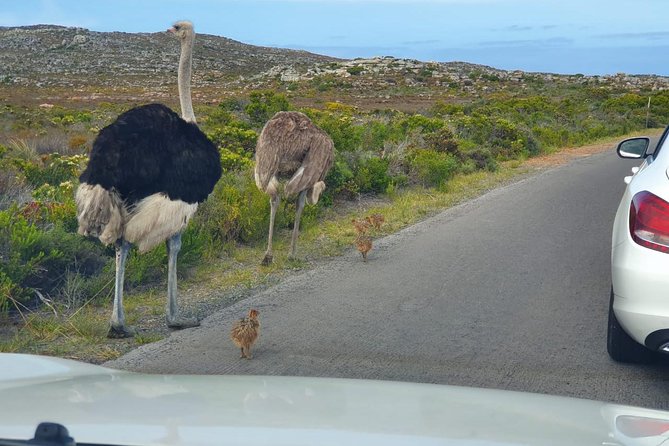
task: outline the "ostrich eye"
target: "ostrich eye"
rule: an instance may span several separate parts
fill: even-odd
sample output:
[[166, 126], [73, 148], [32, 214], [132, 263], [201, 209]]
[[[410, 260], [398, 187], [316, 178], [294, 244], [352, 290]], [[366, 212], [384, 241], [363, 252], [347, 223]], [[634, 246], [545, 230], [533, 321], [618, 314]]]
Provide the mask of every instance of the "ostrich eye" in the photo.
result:
[[174, 29], [178, 31], [180, 28], [180, 26], [179, 25], [175, 25], [174, 28]]

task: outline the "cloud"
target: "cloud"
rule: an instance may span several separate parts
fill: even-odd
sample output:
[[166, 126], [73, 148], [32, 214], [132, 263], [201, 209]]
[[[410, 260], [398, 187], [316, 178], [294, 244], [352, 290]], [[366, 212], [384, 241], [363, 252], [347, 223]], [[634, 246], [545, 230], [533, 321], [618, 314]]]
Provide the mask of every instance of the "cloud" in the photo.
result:
[[617, 33], [605, 34], [597, 35], [596, 37], [607, 39], [612, 38], [633, 39], [637, 39], [651, 41], [656, 41], [669, 39], [669, 32], [659, 31], [661, 32], [651, 32], [629, 33]]
[[479, 47], [496, 47], [501, 48], [516, 47], [560, 47], [569, 46], [574, 43], [573, 39], [561, 37], [554, 37], [556, 38], [538, 39], [512, 40], [482, 41], [477, 43]]
[[533, 29], [533, 27], [531, 26], [511, 25], [512, 26], [505, 27], [500, 29], [500, 30], [505, 31], [510, 31], [514, 32], [521, 31], [529, 31]]

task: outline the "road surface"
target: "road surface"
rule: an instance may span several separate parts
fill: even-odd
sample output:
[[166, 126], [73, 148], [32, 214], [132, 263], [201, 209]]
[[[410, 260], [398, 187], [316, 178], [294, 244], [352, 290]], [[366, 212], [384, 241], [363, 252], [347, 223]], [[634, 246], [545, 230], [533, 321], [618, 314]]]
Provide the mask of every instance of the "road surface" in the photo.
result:
[[[386, 379], [517, 390], [586, 398], [656, 408], [669, 409], [669, 386], [667, 365], [642, 366], [622, 365], [610, 361], [605, 349], [610, 282], [609, 258], [612, 221], [624, 187], [623, 178], [637, 162], [621, 160], [610, 150], [543, 172], [449, 210], [394, 235], [377, 240], [366, 264], [354, 249], [342, 257], [286, 280], [205, 319], [201, 327], [177, 332], [165, 340], [141, 347], [106, 366], [153, 373], [294, 375]], [[259, 309], [262, 333], [252, 360], [242, 360], [228, 336], [232, 323], [252, 307]]]

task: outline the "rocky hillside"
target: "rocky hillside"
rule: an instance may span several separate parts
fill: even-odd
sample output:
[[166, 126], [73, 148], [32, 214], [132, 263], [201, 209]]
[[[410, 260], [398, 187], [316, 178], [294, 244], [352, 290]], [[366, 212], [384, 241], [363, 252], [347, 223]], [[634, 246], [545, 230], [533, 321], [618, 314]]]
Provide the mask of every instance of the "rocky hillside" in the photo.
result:
[[[86, 29], [44, 25], [10, 28], [0, 27], [0, 82], [12, 84], [45, 86], [102, 85], [123, 83], [130, 84], [141, 81], [142, 86], [159, 85], [168, 80], [173, 83], [173, 76], [176, 71], [180, 47], [175, 38], [167, 33], [140, 33], [136, 34], [115, 32], [108, 33], [94, 32]], [[328, 62], [336, 59], [306, 52], [254, 46], [217, 36], [198, 34], [194, 51], [194, 82], [204, 83], [237, 78], [269, 70], [273, 67], [289, 65], [301, 70], [320, 62]]]
[[[561, 75], [500, 70], [490, 67], [461, 62], [426, 62], [389, 57], [343, 60], [301, 51], [253, 46], [222, 37], [199, 34], [194, 51], [194, 97], [199, 101], [218, 101], [224, 96], [243, 94], [250, 89], [276, 88], [291, 92], [292, 97], [297, 103], [306, 104], [324, 100], [345, 100], [363, 107], [391, 106], [415, 110], [436, 99], [455, 101], [503, 91], [530, 91], [536, 94], [560, 94], [557, 89], [580, 87], [613, 89], [620, 92], [669, 90], [669, 78], [658, 76], [634, 76], [623, 74], [608, 76]], [[0, 87], [8, 96], [13, 94], [36, 101], [81, 100], [153, 100], [173, 97], [180, 48], [176, 39], [167, 33], [100, 33], [85, 29], [45, 25], [0, 29]]]

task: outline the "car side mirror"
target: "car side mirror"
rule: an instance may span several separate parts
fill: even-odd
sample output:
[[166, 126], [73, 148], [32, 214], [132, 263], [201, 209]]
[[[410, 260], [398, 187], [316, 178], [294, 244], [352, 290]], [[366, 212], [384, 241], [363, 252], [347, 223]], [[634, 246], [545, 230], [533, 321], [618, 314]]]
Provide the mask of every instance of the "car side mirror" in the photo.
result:
[[619, 143], [617, 147], [617, 151], [618, 155], [622, 158], [635, 159], [644, 158], [650, 144], [650, 138], [646, 137], [637, 137], [633, 138], [627, 139]]

